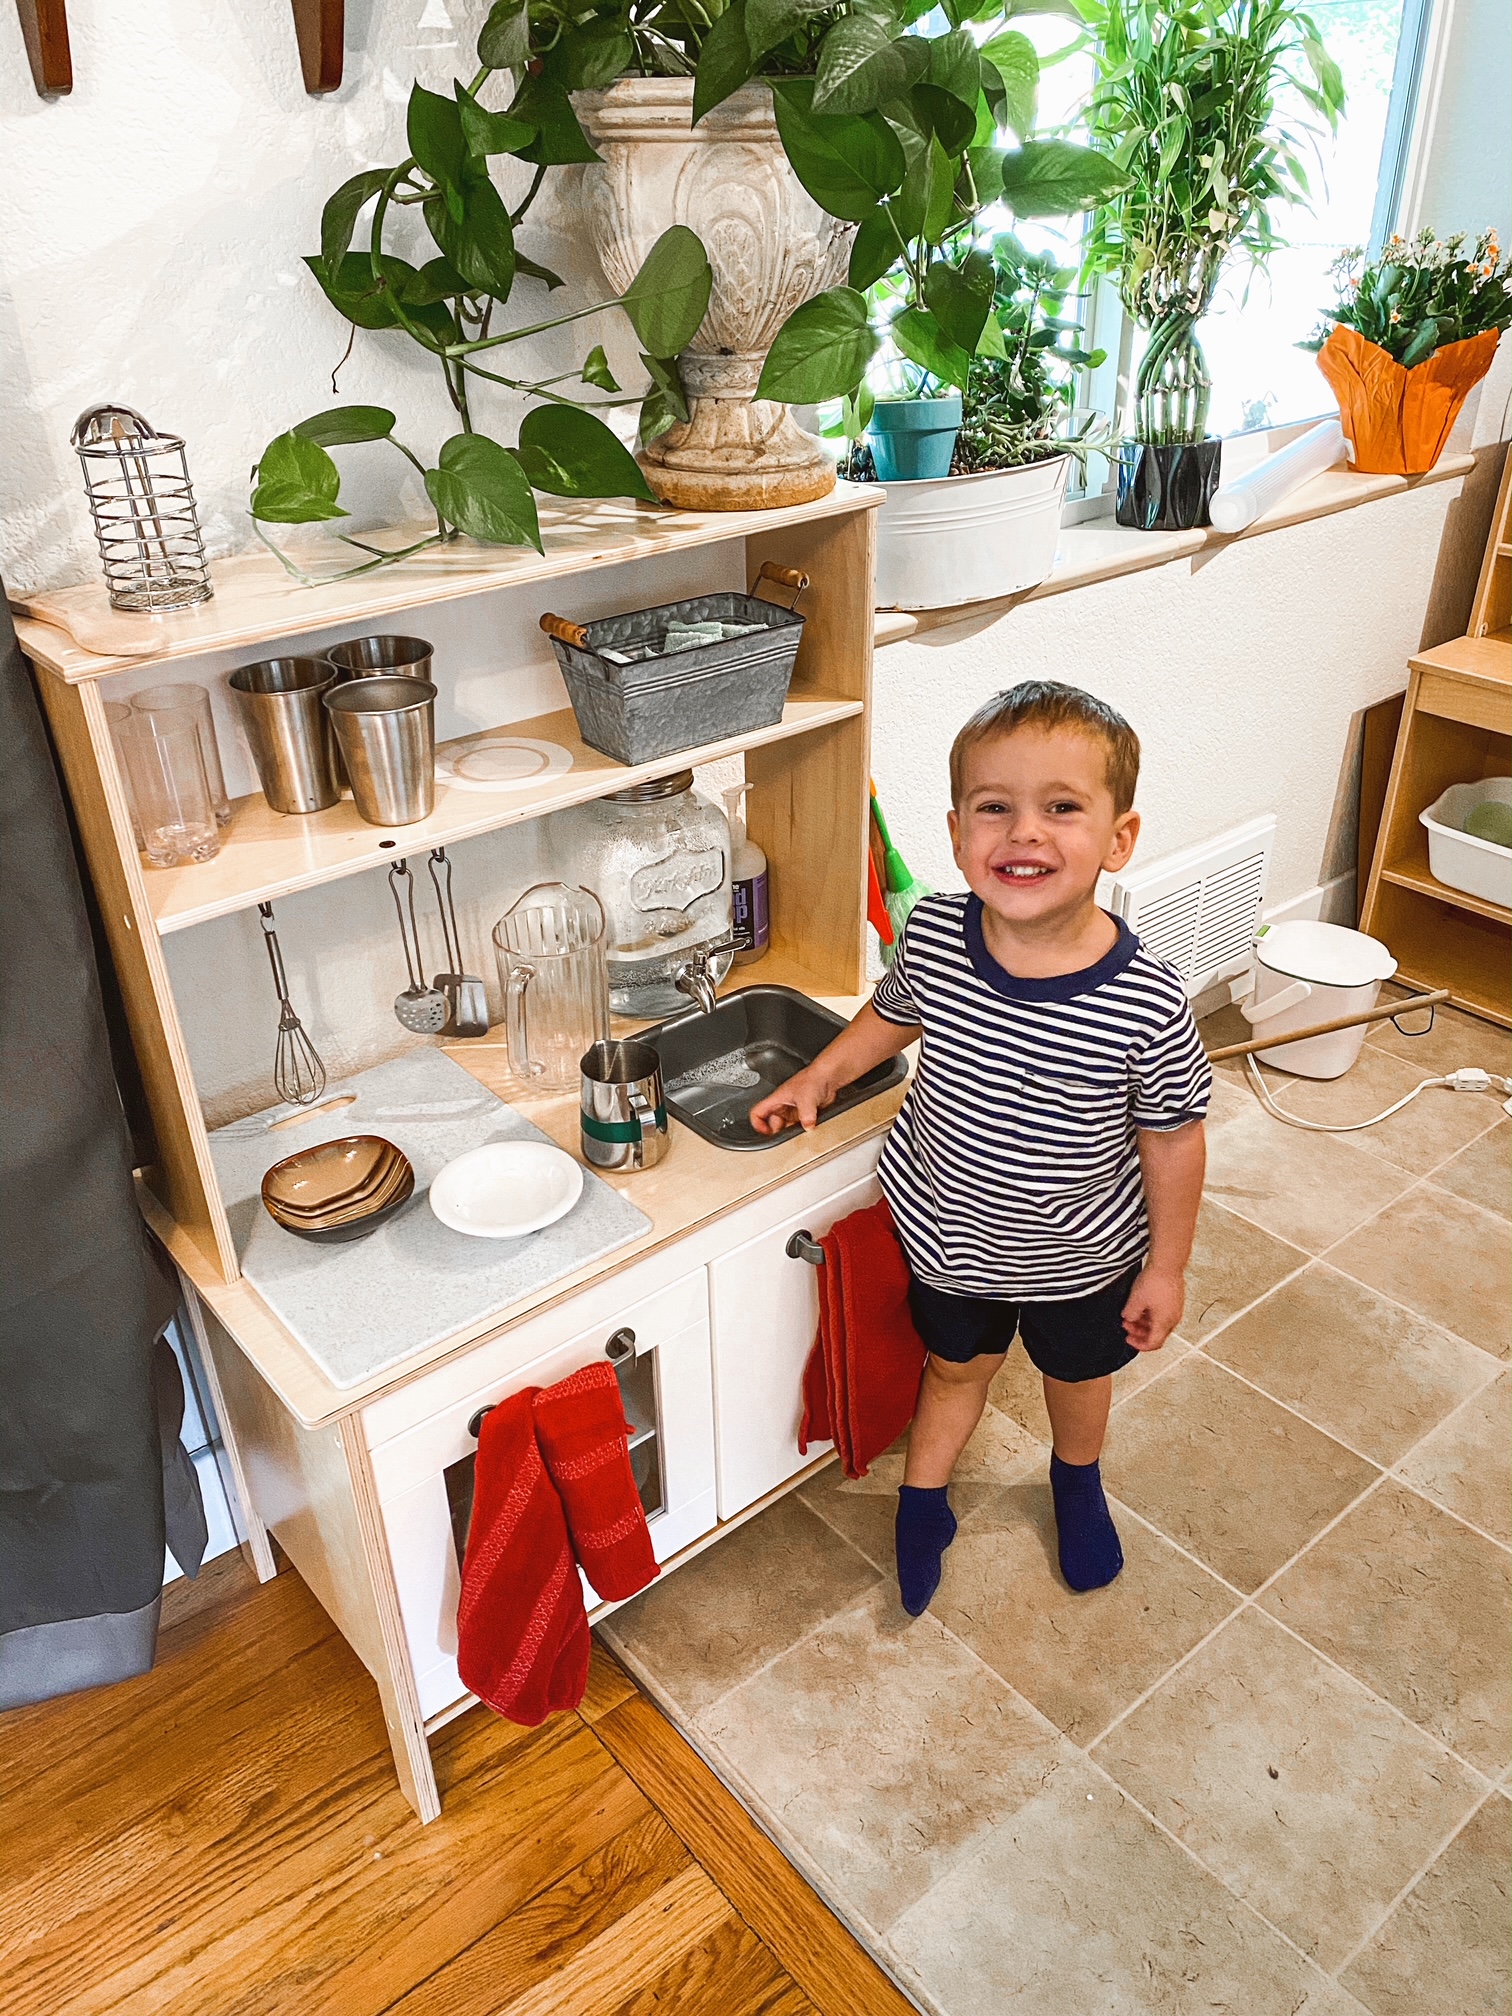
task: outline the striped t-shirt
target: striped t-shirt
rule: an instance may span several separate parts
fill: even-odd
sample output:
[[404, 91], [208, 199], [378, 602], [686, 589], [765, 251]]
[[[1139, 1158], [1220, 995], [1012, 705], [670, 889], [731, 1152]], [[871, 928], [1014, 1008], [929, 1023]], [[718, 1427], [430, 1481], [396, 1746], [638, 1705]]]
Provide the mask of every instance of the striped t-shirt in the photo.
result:
[[1119, 920], [1117, 944], [1090, 969], [1051, 978], [1014, 978], [985, 946], [980, 898], [947, 894], [926, 899], [910, 915], [892, 967], [874, 991], [872, 1005], [886, 1021], [924, 1030], [917, 1075], [882, 1152], [878, 1174], [910, 1266], [918, 1279], [945, 1292], [1010, 1300], [1056, 1300], [1089, 1295], [1144, 1258], [1149, 1236], [1135, 1130], [1178, 1128], [1206, 1114], [1212, 1077], [1181, 980]]

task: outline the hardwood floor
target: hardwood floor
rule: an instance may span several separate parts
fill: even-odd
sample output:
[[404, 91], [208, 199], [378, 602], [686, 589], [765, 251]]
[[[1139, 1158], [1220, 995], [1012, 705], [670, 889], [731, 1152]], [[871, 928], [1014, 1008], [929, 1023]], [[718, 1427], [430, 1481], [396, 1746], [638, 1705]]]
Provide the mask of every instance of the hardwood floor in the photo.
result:
[[599, 1647], [584, 1708], [527, 1732], [476, 1709], [441, 1731], [433, 1745], [445, 1810], [422, 1829], [396, 1790], [377, 1696], [362, 1667], [291, 1569], [260, 1588], [234, 1553], [169, 1591], [157, 1667], [137, 1681], [0, 1717], [0, 2013], [13, 2016], [507, 2016], [906, 2016], [911, 2007], [630, 1679]]

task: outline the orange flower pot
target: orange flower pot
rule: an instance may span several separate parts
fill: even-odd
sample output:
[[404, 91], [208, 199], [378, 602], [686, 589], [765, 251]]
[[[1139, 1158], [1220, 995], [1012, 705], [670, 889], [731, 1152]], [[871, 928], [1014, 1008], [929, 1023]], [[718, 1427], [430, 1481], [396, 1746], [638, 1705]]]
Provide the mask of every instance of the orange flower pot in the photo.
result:
[[1489, 371], [1500, 336], [1495, 329], [1442, 348], [1409, 370], [1350, 326], [1336, 323], [1318, 355], [1318, 363], [1339, 404], [1343, 432], [1353, 446], [1353, 467], [1357, 472], [1414, 475], [1429, 471], [1439, 459], [1468, 393]]

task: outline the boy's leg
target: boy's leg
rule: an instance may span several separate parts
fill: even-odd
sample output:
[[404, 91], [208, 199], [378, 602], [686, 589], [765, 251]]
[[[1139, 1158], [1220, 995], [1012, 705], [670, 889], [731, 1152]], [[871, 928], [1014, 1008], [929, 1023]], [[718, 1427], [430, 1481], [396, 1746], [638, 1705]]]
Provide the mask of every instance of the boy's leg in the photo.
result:
[[1111, 1403], [1112, 1375], [1071, 1383], [1042, 1374], [1044, 1396], [1052, 1430], [1054, 1451], [1066, 1465], [1082, 1466], [1099, 1461]]
[[962, 1363], [928, 1355], [910, 1435], [904, 1475], [904, 1484], [916, 1488], [940, 1488], [948, 1485], [956, 1461], [984, 1412], [989, 1384], [1003, 1364], [1007, 1353], [978, 1356]]

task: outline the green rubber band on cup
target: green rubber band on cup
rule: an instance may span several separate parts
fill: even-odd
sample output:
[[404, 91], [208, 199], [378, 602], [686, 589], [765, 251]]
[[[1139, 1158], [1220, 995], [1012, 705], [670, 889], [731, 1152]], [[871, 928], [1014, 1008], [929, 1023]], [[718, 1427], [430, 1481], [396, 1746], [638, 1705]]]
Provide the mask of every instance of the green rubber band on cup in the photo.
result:
[[[580, 1112], [581, 1132], [589, 1138], [606, 1144], [632, 1144], [641, 1140], [646, 1130], [642, 1121], [603, 1121], [585, 1112]], [[666, 1107], [659, 1105], [652, 1116], [656, 1131], [664, 1131], [667, 1126]]]

